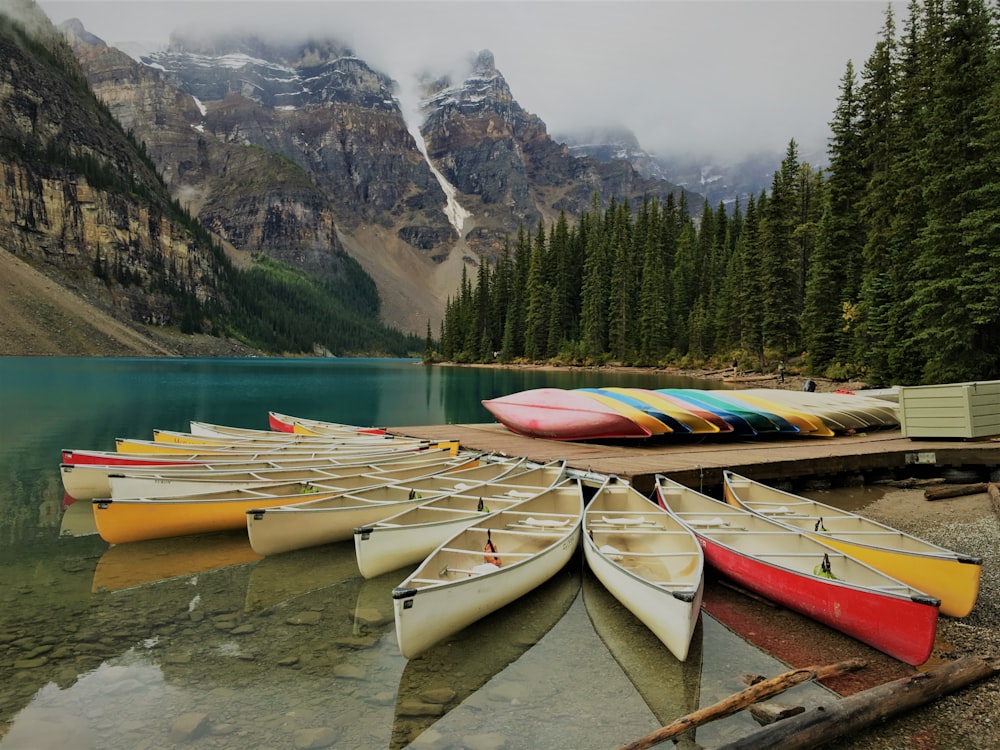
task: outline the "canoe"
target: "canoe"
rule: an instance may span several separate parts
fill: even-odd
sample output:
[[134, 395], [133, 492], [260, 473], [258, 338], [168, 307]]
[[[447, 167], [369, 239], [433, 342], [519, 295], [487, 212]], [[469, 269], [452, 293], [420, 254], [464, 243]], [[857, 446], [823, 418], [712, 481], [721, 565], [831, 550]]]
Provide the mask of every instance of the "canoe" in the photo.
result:
[[410, 659], [449, 636], [517, 599], [551, 578], [570, 561], [579, 544], [584, 501], [581, 482], [575, 481], [567, 485], [559, 485], [512, 509], [502, 511], [481, 523], [462, 530], [433, 551], [392, 593], [397, 640], [401, 654]]
[[978, 596], [983, 560], [958, 553], [857, 514], [774, 488], [726, 470], [724, 474], [726, 501], [733, 505], [766, 517], [789, 528], [798, 530], [940, 600], [940, 613], [955, 617], [965, 617], [971, 612]]
[[928, 659], [934, 644], [940, 601], [879, 571], [803, 533], [715, 499], [658, 474], [656, 481], [658, 502], [696, 533], [709, 565], [744, 588], [827, 625], [910, 665], [920, 665]]
[[355, 552], [359, 570], [364, 578], [372, 578], [408, 565], [416, 565], [438, 546], [460, 530], [483, 520], [490, 515], [515, 506], [541, 493], [565, 478], [565, 460], [543, 465], [534, 465], [517, 474], [502, 477], [473, 492], [451, 495], [419, 505], [371, 524], [354, 529]]
[[629, 397], [647, 408], [653, 409], [657, 413], [661, 413], [681, 424], [682, 428], [674, 431], [680, 433], [687, 432], [694, 434], [708, 434], [731, 431], [732, 427], [723, 420], [689, 406], [683, 406], [678, 401], [667, 398], [663, 393], [647, 389], [631, 387], [609, 387], [601, 390], [612, 393], [618, 393]]
[[393, 482], [467, 468], [477, 465], [483, 454], [464, 453], [456, 457], [445, 454], [427, 458], [411, 458], [397, 462], [348, 464], [306, 467], [270, 468], [264, 467], [253, 470], [229, 471], [191, 469], [187, 471], [176, 469], [168, 471], [121, 471], [107, 475], [111, 498], [145, 497], [149, 498], [191, 495], [288, 482], [308, 482], [330, 484], [346, 489], [358, 489], [379, 483]]
[[[304, 434], [321, 435], [335, 433], [348, 426], [341, 423], [285, 415], [273, 411], [268, 413], [269, 426], [272, 431]], [[356, 431], [363, 434], [379, 435], [387, 433], [386, 428], [353, 426]]]
[[[581, 579], [576, 557], [553, 577], [522, 597], [430, 648], [407, 662], [399, 679], [390, 748], [419, 747], [416, 738], [437, 722], [443, 720], [452, 709], [458, 709], [479, 690], [507, 667], [522, 657], [557, 625], [579, 595]], [[428, 695], [436, 696], [433, 706], [428, 706]]]
[[[269, 429], [246, 428], [216, 424], [193, 420], [189, 424], [189, 431], [191, 435], [203, 437], [222, 438], [226, 437], [245, 438], [259, 438], [272, 437], [284, 435], [288, 436], [288, 432]], [[371, 436], [378, 433], [365, 432], [363, 428], [347, 425], [336, 427], [332, 425], [328, 436], [349, 437]]]
[[583, 545], [585, 558], [590, 568], [611, 593], [655, 634], [679, 661], [685, 661], [699, 616], [704, 584], [704, 557], [697, 539], [691, 530], [628, 484], [612, 479], [600, 489], [587, 506], [583, 522]]
[[171, 445], [195, 445], [236, 447], [251, 446], [269, 447], [274, 446], [315, 446], [319, 449], [327, 447], [342, 447], [357, 446], [366, 447], [393, 444], [420, 442], [418, 438], [397, 437], [389, 435], [373, 435], [343, 434], [318, 436], [271, 432], [252, 436], [218, 435], [214, 436], [194, 434], [187, 432], [159, 429], [154, 429], [153, 434], [153, 442]]
[[580, 440], [648, 437], [651, 432], [614, 408], [578, 392], [556, 388], [531, 389], [492, 399], [483, 400], [482, 404], [496, 419], [513, 432], [527, 436], [560, 440]]
[[437, 447], [419, 451], [396, 451], [382, 454], [360, 453], [314, 456], [281, 455], [251, 458], [244, 457], [191, 454], [184, 460], [165, 458], [154, 461], [139, 460], [132, 464], [121, 460], [123, 454], [95, 451], [69, 451], [67, 457], [82, 459], [83, 463], [64, 462], [60, 464], [60, 473], [65, 492], [74, 499], [85, 500], [111, 496], [110, 475], [124, 473], [150, 475], [195, 471], [215, 472], [307, 468], [321, 467], [326, 468], [366, 465], [377, 467], [401, 466], [446, 459], [450, 456], [458, 457], [458, 451], [450, 445], [443, 448]]
[[270, 555], [352, 539], [355, 528], [367, 525], [439, 497], [477, 491], [489, 482], [496, 481], [522, 467], [526, 459], [492, 460], [479, 466], [433, 476], [408, 480], [381, 488], [351, 492], [335, 497], [326, 497], [300, 502], [272, 503], [265, 506], [246, 509], [245, 520], [252, 548], [261, 555]]

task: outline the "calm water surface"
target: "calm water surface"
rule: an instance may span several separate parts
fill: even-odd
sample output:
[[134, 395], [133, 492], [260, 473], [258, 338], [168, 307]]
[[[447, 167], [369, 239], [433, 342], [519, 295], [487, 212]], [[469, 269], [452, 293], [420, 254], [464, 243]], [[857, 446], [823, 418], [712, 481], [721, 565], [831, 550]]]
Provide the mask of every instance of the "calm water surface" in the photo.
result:
[[[409, 662], [396, 647], [390, 593], [406, 571], [366, 581], [357, 573], [352, 542], [259, 559], [241, 533], [108, 546], [95, 534], [89, 503], [65, 504], [58, 468], [61, 448], [113, 449], [115, 437], [150, 438], [154, 428], [186, 430], [192, 420], [264, 429], [267, 411], [361, 425], [410, 425], [493, 421], [479, 401], [527, 388], [600, 386], [697, 387], [709, 384], [644, 374], [426, 367], [409, 360], [248, 359], [228, 360], [0, 358], [0, 384], [6, 421], [0, 457], [0, 749], [150, 748], [184, 746], [212, 748], [510, 748], [612, 748], [743, 688], [741, 674], [777, 674], [786, 668], [704, 614], [690, 659], [681, 665], [575, 561], [544, 587]], [[700, 728], [680, 745], [710, 747], [757, 728], [749, 716], [742, 714]], [[813, 705], [830, 699], [824, 688], [802, 684], [786, 700]]]

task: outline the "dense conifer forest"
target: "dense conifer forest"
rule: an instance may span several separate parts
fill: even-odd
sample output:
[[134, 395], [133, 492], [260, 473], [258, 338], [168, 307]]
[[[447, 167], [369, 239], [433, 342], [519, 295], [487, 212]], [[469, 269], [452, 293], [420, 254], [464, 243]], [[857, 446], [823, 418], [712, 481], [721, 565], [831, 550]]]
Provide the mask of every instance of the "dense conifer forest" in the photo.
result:
[[572, 227], [562, 215], [550, 229], [522, 230], [494, 264], [481, 264], [475, 278], [465, 277], [447, 307], [437, 351], [424, 354], [462, 362], [557, 361], [568, 364], [727, 366], [735, 358], [747, 369], [772, 370], [779, 359], [795, 360], [811, 375], [889, 385], [964, 381], [1000, 378], [1000, 45], [995, 5], [979, 0], [914, 0], [900, 30], [890, 6], [873, 52], [860, 71], [847, 62], [831, 123], [828, 169], [815, 169], [800, 160], [793, 139], [768, 191], [731, 206], [704, 206], [695, 221], [684, 199], [601, 206], [596, 200]]

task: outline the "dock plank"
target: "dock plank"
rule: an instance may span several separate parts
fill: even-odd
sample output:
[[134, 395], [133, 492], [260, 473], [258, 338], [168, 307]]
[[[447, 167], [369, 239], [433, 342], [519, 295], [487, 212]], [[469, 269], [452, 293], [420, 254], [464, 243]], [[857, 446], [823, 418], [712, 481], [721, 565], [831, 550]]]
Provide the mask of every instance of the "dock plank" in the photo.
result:
[[1000, 439], [976, 440], [915, 440], [904, 437], [900, 430], [884, 430], [863, 434], [822, 438], [805, 436], [738, 439], [724, 436], [703, 439], [699, 442], [662, 436], [641, 441], [571, 442], [519, 436], [498, 423], [393, 427], [389, 431], [393, 434], [431, 440], [458, 440], [463, 449], [489, 451], [510, 456], [525, 456], [534, 461], [565, 459], [569, 467], [624, 477], [642, 492], [652, 492], [655, 474], [662, 473], [691, 487], [714, 487], [722, 484], [722, 471], [727, 469], [764, 481], [868, 471], [902, 469], [914, 465], [931, 465], [937, 467], [983, 466], [993, 468], [1000, 466]]

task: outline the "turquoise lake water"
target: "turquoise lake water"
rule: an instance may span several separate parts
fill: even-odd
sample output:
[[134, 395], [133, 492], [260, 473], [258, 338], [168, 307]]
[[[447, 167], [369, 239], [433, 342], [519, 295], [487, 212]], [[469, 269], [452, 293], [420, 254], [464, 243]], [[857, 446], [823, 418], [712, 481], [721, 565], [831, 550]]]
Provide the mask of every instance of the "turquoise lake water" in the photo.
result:
[[[245, 532], [110, 546], [95, 533], [89, 503], [65, 504], [58, 468], [60, 449], [113, 450], [115, 437], [151, 438], [153, 428], [186, 430], [191, 420], [265, 429], [269, 411], [351, 424], [389, 426], [493, 421], [479, 401], [528, 388], [601, 386], [692, 387], [709, 384], [648, 374], [426, 367], [412, 360], [252, 359], [242, 360], [2, 358], [0, 384], [6, 420], [0, 458], [0, 716], [8, 728], [0, 749], [204, 747], [219, 748], [391, 748], [406, 747], [609, 748], [624, 744], [679, 716], [742, 689], [742, 673], [776, 674], [785, 668], [704, 615], [693, 657], [682, 666], [594, 580], [579, 558], [547, 585], [409, 663], [397, 652], [390, 593], [406, 571], [366, 581], [357, 572], [352, 542], [259, 559], [250, 551]], [[712, 746], [756, 728], [749, 716], [739, 715], [699, 729], [680, 744]], [[795, 695], [805, 703], [828, 699], [823, 688], [803, 684]]]

